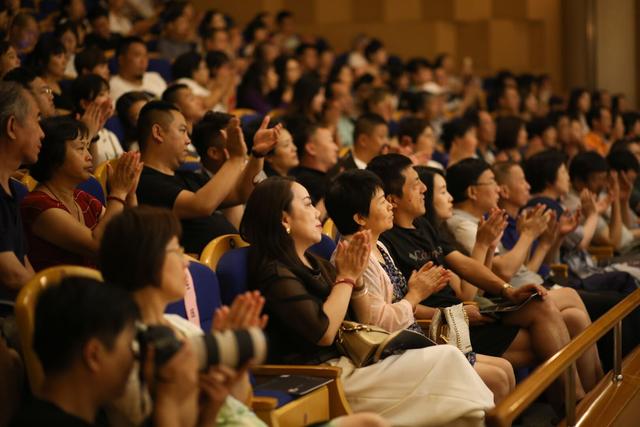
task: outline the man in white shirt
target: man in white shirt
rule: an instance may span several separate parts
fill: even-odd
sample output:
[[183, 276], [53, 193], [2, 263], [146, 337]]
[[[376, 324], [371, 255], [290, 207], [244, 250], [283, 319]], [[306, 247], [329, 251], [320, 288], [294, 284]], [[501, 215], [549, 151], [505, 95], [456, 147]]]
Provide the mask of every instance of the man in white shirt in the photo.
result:
[[167, 85], [163, 78], [157, 72], [147, 72], [149, 59], [147, 49], [143, 40], [137, 37], [126, 37], [121, 42], [116, 52], [118, 60], [118, 74], [113, 76], [110, 80], [111, 97], [115, 102], [122, 94], [132, 91], [142, 91], [149, 92], [157, 98], [160, 98]]

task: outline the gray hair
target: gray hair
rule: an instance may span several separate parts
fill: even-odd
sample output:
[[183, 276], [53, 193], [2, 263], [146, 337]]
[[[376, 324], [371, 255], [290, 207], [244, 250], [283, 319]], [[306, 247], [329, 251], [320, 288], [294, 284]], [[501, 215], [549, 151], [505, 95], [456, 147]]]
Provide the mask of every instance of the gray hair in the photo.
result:
[[6, 135], [8, 122], [13, 115], [19, 123], [23, 123], [29, 113], [29, 104], [26, 96], [32, 96], [16, 82], [4, 82], [0, 82], [0, 137], [5, 137]]

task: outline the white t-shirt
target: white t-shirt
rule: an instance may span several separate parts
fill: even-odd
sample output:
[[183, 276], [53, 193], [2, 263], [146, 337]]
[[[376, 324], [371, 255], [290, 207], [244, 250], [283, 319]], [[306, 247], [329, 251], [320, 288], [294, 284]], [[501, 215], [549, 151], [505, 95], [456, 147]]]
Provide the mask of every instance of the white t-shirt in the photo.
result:
[[118, 75], [111, 77], [110, 82], [110, 91], [111, 97], [115, 102], [119, 97], [125, 93], [133, 91], [145, 91], [153, 94], [156, 98], [160, 98], [167, 87], [167, 84], [160, 74], [153, 72], [146, 72], [143, 76], [142, 83], [139, 85], [123, 79]]
[[103, 127], [98, 133], [99, 140], [96, 141], [92, 151], [93, 163], [96, 166], [106, 161], [119, 157], [124, 151], [118, 138], [113, 132]]

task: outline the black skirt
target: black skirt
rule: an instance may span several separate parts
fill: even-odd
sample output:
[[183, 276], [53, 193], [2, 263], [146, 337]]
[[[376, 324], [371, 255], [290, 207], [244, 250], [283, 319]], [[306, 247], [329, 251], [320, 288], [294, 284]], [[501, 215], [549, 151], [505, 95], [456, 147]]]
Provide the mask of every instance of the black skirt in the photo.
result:
[[508, 325], [497, 322], [483, 325], [478, 325], [470, 326], [470, 335], [473, 351], [479, 354], [499, 357], [503, 355], [509, 347], [515, 338], [520, 328], [519, 326]]

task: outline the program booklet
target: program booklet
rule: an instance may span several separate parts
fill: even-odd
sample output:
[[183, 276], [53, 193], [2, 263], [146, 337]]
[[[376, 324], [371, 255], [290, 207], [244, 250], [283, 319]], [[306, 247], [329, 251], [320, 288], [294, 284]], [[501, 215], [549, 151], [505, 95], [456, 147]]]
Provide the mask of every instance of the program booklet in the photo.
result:
[[285, 392], [294, 396], [303, 396], [334, 380], [330, 378], [316, 377], [311, 376], [283, 374], [265, 381], [254, 387], [254, 390], [275, 391]]

